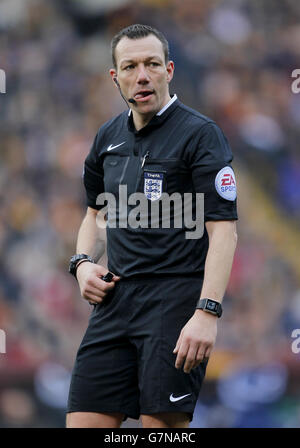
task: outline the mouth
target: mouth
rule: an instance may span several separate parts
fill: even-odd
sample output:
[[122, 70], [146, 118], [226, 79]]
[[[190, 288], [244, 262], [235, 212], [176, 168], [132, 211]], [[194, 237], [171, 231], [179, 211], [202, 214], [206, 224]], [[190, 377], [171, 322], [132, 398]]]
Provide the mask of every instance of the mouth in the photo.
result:
[[140, 102], [145, 102], [149, 100], [152, 96], [154, 93], [154, 91], [152, 90], [142, 90], [138, 92], [134, 95], [134, 97], [135, 101]]

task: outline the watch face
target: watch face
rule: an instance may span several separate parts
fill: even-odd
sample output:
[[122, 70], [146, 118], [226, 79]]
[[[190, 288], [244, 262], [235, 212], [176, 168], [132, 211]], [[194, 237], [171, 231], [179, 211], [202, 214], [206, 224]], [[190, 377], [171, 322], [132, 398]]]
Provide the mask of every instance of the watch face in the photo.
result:
[[206, 309], [213, 311], [216, 311], [216, 304], [213, 302], [209, 300], [208, 300], [206, 305]]

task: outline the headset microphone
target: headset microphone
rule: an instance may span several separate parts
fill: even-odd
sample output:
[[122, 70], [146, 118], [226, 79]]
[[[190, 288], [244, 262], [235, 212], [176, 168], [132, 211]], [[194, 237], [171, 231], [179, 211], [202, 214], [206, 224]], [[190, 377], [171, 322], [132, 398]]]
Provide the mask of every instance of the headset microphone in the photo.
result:
[[120, 86], [116, 77], [114, 77], [113, 80], [117, 86], [122, 97], [126, 103], [128, 107], [128, 102], [132, 104], [136, 104], [136, 101], [132, 98], [131, 98], [127, 100], [122, 93]]

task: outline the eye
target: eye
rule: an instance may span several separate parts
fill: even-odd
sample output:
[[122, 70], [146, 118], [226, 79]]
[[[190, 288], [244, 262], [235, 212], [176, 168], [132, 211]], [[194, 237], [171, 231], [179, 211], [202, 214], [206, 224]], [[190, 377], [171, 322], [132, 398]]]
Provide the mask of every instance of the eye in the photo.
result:
[[160, 64], [157, 62], [150, 62], [150, 66], [155, 67], [159, 66]]
[[135, 65], [131, 64], [126, 66], [125, 65], [124, 70], [125, 70], [129, 71], [130, 70], [135, 67], [133, 66]]

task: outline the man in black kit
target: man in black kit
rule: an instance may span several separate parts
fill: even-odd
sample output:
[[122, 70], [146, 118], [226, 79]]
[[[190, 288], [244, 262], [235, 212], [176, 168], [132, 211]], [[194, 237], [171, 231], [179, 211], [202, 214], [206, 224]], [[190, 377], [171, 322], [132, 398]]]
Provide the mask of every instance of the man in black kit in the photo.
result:
[[[223, 313], [221, 304], [229, 279], [237, 240], [236, 229], [237, 212], [235, 175], [231, 167], [232, 153], [225, 136], [214, 121], [183, 105], [175, 95], [169, 96], [169, 84], [174, 74], [174, 64], [169, 58], [168, 43], [160, 32], [146, 25], [133, 25], [120, 31], [112, 40], [113, 68], [110, 72], [112, 80], [129, 106], [127, 110], [100, 127], [85, 163], [83, 179], [87, 195], [87, 212], [79, 231], [76, 255], [70, 259], [70, 272], [77, 278], [82, 297], [94, 305], [87, 328], [76, 357], [70, 388], [67, 413], [67, 427], [93, 427], [118, 428], [127, 417], [138, 419], [141, 415], [143, 428], [186, 428], [191, 420], [205, 374], [207, 363], [216, 340], [218, 318]], [[191, 233], [186, 220], [180, 226], [163, 226], [160, 217], [141, 226], [131, 225], [135, 205], [129, 198], [138, 193], [151, 207], [174, 194], [185, 200], [190, 195], [193, 220], [202, 206], [202, 232]], [[109, 275], [106, 268], [96, 263], [104, 251], [95, 252], [101, 233], [97, 221], [102, 212], [106, 220], [106, 238]], [[116, 199], [104, 214], [103, 192]], [[171, 200], [170, 210], [174, 213], [175, 207]], [[126, 209], [121, 201], [127, 199]]]

